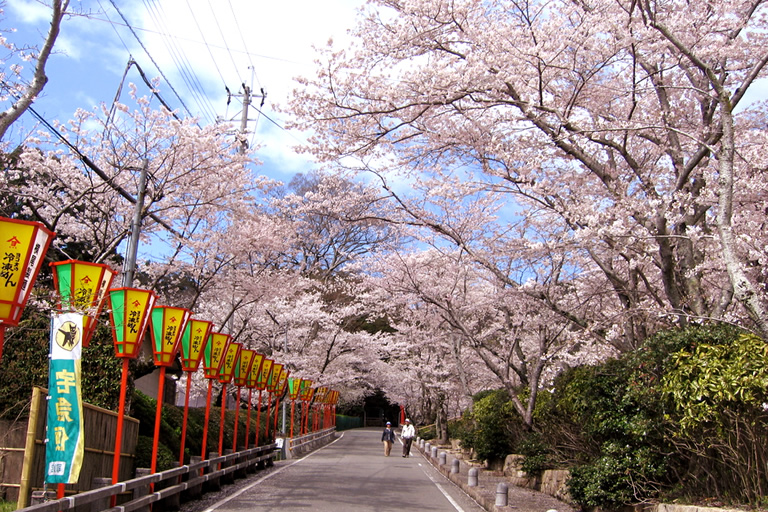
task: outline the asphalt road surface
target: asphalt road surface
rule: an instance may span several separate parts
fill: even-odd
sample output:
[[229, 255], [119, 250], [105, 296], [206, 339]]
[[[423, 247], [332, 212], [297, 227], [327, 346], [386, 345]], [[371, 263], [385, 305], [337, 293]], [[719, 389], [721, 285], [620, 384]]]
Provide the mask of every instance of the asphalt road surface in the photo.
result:
[[442, 511], [484, 512], [485, 511], [460, 489], [431, 467], [415, 449], [409, 458], [401, 457], [402, 447], [398, 439], [389, 457], [385, 457], [379, 429], [358, 429], [342, 432], [337, 440], [304, 458], [279, 462], [279, 467], [232, 494], [205, 508], [203, 512], [264, 511], [362, 512], [369, 511]]

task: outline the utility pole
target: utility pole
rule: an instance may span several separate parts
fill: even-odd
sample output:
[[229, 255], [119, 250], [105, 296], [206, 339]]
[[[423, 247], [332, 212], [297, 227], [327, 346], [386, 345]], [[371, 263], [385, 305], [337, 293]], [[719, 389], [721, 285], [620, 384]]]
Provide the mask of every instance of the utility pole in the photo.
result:
[[249, 87], [243, 84], [244, 89], [243, 102], [243, 106], [241, 120], [240, 130], [241, 144], [239, 152], [244, 153], [247, 148], [247, 137], [246, 137], [248, 117], [248, 109], [250, 102], [250, 93], [251, 91]]
[[145, 158], [140, 172], [139, 187], [135, 204], [134, 215], [131, 226], [131, 233], [124, 266], [123, 287], [131, 287], [133, 282], [136, 265], [137, 254], [142, 220], [142, 214], [144, 206], [144, 200], [146, 192], [146, 184], [149, 162]]
[[[248, 147], [247, 135], [248, 131], [247, 126], [249, 121], [253, 121], [255, 119], [249, 119], [248, 116], [251, 102], [254, 97], [261, 97], [261, 102], [260, 107], [263, 107], [266, 97], [266, 93], [263, 88], [260, 90], [261, 94], [259, 95], [254, 95], [250, 87], [243, 83], [242, 86], [243, 94], [232, 94], [227, 86], [226, 89], [228, 95], [227, 104], [231, 102], [232, 97], [241, 98], [243, 106], [240, 118], [240, 126], [237, 135], [240, 142], [239, 152], [244, 153]], [[234, 119], [230, 119], [232, 122]]]

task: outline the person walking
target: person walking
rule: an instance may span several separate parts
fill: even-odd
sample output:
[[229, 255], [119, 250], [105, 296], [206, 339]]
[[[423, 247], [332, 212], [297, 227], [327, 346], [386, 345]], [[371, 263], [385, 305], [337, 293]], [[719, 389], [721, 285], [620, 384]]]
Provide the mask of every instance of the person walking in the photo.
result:
[[410, 422], [410, 420], [406, 418], [404, 422], [404, 425], [401, 430], [401, 439], [403, 443], [403, 452], [402, 457], [410, 457], [410, 450], [413, 439], [416, 435], [414, 426]]
[[385, 456], [390, 456], [392, 446], [395, 441], [395, 434], [391, 427], [391, 422], [386, 422], [386, 426], [382, 434], [382, 441], [384, 444]]

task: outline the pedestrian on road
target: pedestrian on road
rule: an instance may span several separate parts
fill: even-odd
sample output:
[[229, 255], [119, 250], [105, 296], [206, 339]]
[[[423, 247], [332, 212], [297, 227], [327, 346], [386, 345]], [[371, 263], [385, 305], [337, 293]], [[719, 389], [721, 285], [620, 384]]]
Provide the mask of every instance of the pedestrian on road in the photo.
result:
[[406, 418], [404, 421], [404, 425], [401, 430], [401, 439], [403, 443], [403, 457], [410, 457], [410, 450], [413, 439], [416, 435], [414, 426], [410, 422], [410, 420]]
[[390, 456], [392, 446], [395, 441], [395, 434], [391, 427], [391, 422], [386, 422], [386, 426], [382, 434], [382, 440], [384, 444], [385, 456]]

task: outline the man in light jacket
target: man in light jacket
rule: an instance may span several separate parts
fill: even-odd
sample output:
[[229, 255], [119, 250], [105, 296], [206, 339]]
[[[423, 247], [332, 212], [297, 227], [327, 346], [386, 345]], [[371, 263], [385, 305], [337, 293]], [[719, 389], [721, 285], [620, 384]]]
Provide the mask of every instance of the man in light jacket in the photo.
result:
[[410, 420], [406, 418], [403, 426], [401, 430], [401, 439], [403, 443], [403, 453], [402, 457], [410, 457], [410, 450], [413, 439], [415, 436], [415, 430], [414, 426], [410, 422]]

